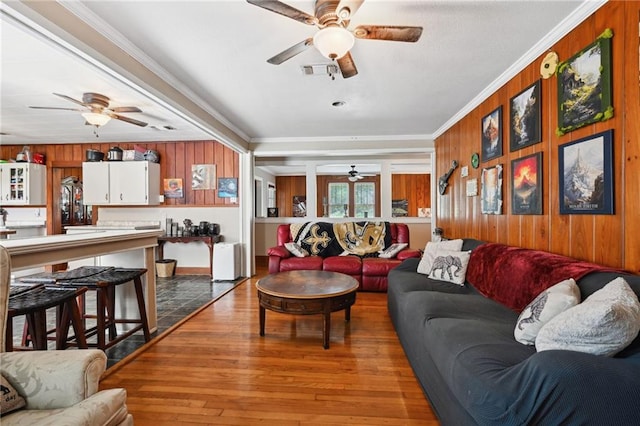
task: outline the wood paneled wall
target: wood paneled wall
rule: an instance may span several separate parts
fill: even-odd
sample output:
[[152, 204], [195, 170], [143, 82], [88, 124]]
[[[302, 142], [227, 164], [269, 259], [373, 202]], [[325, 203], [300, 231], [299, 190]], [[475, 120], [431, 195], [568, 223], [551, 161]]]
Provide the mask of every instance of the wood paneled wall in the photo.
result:
[[276, 205], [278, 208], [278, 213], [280, 217], [293, 217], [293, 196], [306, 196], [306, 176], [276, 176]]
[[[469, 165], [472, 153], [480, 151], [481, 141], [480, 124], [482, 118], [499, 106], [503, 105], [503, 156], [483, 164], [477, 169], [469, 168], [469, 177], [461, 178], [459, 169], [451, 176], [446, 194], [438, 197], [437, 210], [438, 226], [444, 227], [446, 237], [470, 237], [554, 252], [598, 263], [640, 272], [640, 143], [639, 29], [640, 2], [611, 1], [605, 5], [549, 49], [557, 52], [562, 62], [594, 41], [607, 28], [613, 29], [612, 48], [612, 77], [614, 117], [607, 121], [586, 126], [562, 136], [556, 136], [557, 118], [557, 77], [541, 81], [542, 131], [542, 142], [514, 152], [509, 152], [508, 116], [510, 99], [538, 79], [542, 55], [436, 140], [436, 176], [440, 176], [448, 170], [452, 160], [457, 160], [462, 166]], [[609, 129], [614, 130], [614, 175], [615, 215], [560, 215], [559, 210], [558, 146]], [[537, 152], [543, 152], [543, 215], [513, 215], [510, 208], [511, 194], [510, 172], [511, 160]], [[496, 165], [503, 164], [503, 215], [481, 215], [480, 197], [466, 197], [466, 181], [476, 177], [479, 181], [482, 168]]]
[[[232, 204], [229, 198], [219, 198], [216, 191], [191, 189], [191, 165], [196, 164], [216, 164], [216, 177], [226, 177], [239, 178], [239, 154], [222, 144], [215, 141], [181, 141], [177, 142], [139, 143], [96, 143], [31, 145], [31, 151], [45, 153], [48, 169], [52, 167], [71, 166], [80, 167], [86, 156], [86, 150], [92, 148], [107, 153], [111, 146], [117, 146], [124, 150], [133, 149], [135, 145], [148, 149], [156, 150], [160, 156], [161, 176], [161, 186], [163, 178], [182, 178], [185, 197], [178, 199], [166, 199], [163, 205], [168, 206], [176, 205], [185, 206], [223, 206]], [[22, 149], [22, 145], [0, 146], [0, 158], [5, 159], [14, 158]]]
[[427, 208], [431, 207], [431, 191], [430, 184], [431, 178], [429, 174], [392, 174], [392, 200], [403, 199], [408, 200], [408, 215], [411, 217], [418, 217], [418, 208]]
[[[430, 184], [430, 175], [426, 174], [394, 174], [392, 177], [392, 199], [407, 199], [409, 202], [409, 216], [416, 217], [418, 207], [431, 207]], [[279, 210], [279, 216], [284, 217], [290, 217], [292, 214], [292, 201], [294, 196], [299, 195], [306, 195], [306, 176], [280, 176], [276, 178], [276, 188], [277, 206]], [[318, 217], [322, 217], [322, 202], [323, 190], [326, 186], [329, 176], [317, 176], [318, 193], [317, 207], [318, 205]], [[380, 181], [378, 176], [374, 181], [379, 185]], [[335, 177], [332, 178], [343, 179], [343, 176]]]

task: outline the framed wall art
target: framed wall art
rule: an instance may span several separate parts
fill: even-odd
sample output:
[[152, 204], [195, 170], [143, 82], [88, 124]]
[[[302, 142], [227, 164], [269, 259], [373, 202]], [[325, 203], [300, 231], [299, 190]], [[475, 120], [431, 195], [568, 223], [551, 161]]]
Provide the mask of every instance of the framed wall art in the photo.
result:
[[164, 193], [165, 198], [184, 198], [183, 186], [183, 182], [181, 178], [165, 178], [163, 183], [163, 187]]
[[500, 106], [484, 117], [481, 122], [482, 140], [482, 162], [486, 162], [492, 159], [497, 158], [503, 155], [502, 140], [502, 106]]
[[559, 146], [560, 214], [614, 214], [613, 167], [613, 129], [600, 133]]
[[567, 60], [559, 64], [557, 73], [558, 89], [558, 127], [556, 132], [559, 136], [589, 124], [607, 120], [613, 117], [613, 111], [611, 91], [611, 38], [613, 34], [611, 29], [607, 29], [591, 44]]
[[500, 164], [490, 168], [485, 168], [482, 170], [481, 181], [481, 210], [482, 214], [502, 214], [502, 172], [503, 168]]
[[216, 165], [212, 164], [193, 164], [192, 167], [192, 190], [199, 190], [216, 189]]
[[218, 197], [223, 198], [236, 198], [238, 195], [238, 182], [237, 178], [218, 178]]
[[510, 119], [509, 123], [510, 133], [510, 152], [541, 142], [541, 110], [540, 87], [540, 79], [509, 100], [510, 102]]
[[511, 161], [511, 190], [512, 214], [519, 214], [523, 215], [527, 214], [536, 215], [542, 214], [542, 153], [536, 153], [524, 157], [515, 159]]

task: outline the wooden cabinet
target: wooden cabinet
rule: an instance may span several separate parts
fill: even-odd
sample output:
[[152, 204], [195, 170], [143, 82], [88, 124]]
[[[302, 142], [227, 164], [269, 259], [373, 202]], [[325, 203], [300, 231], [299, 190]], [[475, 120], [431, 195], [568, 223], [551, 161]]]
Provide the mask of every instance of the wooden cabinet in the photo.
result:
[[160, 193], [160, 164], [144, 161], [116, 162], [83, 162], [83, 169], [84, 201], [85, 205], [158, 205]]
[[46, 166], [41, 164], [27, 163], [4, 163], [0, 165], [0, 205], [46, 205]]

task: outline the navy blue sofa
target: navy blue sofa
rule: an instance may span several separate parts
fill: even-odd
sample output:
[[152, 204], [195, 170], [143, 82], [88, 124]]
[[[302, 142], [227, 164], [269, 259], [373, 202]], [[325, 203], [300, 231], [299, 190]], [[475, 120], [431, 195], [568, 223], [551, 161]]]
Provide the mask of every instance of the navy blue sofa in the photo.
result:
[[[413, 370], [436, 414], [444, 425], [640, 425], [640, 337], [636, 338], [629, 346], [612, 358], [570, 351], [557, 350], [536, 352], [535, 347], [521, 344], [514, 339], [513, 333], [519, 313], [479, 293], [470, 282], [474, 279], [467, 274], [465, 287], [434, 280], [416, 272], [419, 259], [407, 259], [388, 275], [388, 310], [400, 341]], [[640, 276], [610, 272], [592, 272], [577, 280], [583, 299], [621, 274], [640, 298]], [[462, 250], [471, 250], [481, 245], [481, 241], [465, 239]]]

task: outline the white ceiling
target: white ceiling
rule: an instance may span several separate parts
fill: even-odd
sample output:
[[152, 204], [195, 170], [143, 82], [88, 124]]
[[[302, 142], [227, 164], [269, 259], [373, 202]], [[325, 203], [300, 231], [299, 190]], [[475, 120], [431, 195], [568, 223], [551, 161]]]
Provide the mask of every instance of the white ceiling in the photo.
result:
[[[79, 1], [47, 5], [2, 0], [0, 130], [2, 144], [72, 143], [97, 141], [92, 130], [76, 112], [29, 109], [29, 105], [67, 107], [76, 106], [51, 94], [59, 92], [80, 100], [83, 92], [99, 92], [111, 97], [113, 106], [139, 106], [143, 113], [122, 114], [151, 124], [146, 129], [114, 120], [98, 130], [99, 142], [218, 139], [241, 150], [253, 149], [257, 157], [348, 153], [353, 148], [360, 155], [411, 155], [427, 152], [433, 139], [601, 5], [603, 1], [434, 1], [366, 0], [351, 21], [350, 29], [360, 24], [411, 25], [425, 28], [419, 43], [405, 43], [357, 39], [351, 53], [360, 74], [349, 79], [302, 75], [301, 65], [330, 64], [313, 47], [277, 67], [265, 60], [314, 34], [317, 29], [239, 0], [201, 1]], [[313, 15], [314, 2], [291, 0], [284, 2]], [[59, 18], [61, 8], [90, 25], [84, 30], [73, 20]], [[105, 43], [125, 53], [127, 62], [105, 54]], [[346, 103], [341, 109], [330, 106], [337, 99]], [[35, 36], [33, 30], [32, 26], [47, 37]], [[158, 130], [170, 125], [177, 130]]]

